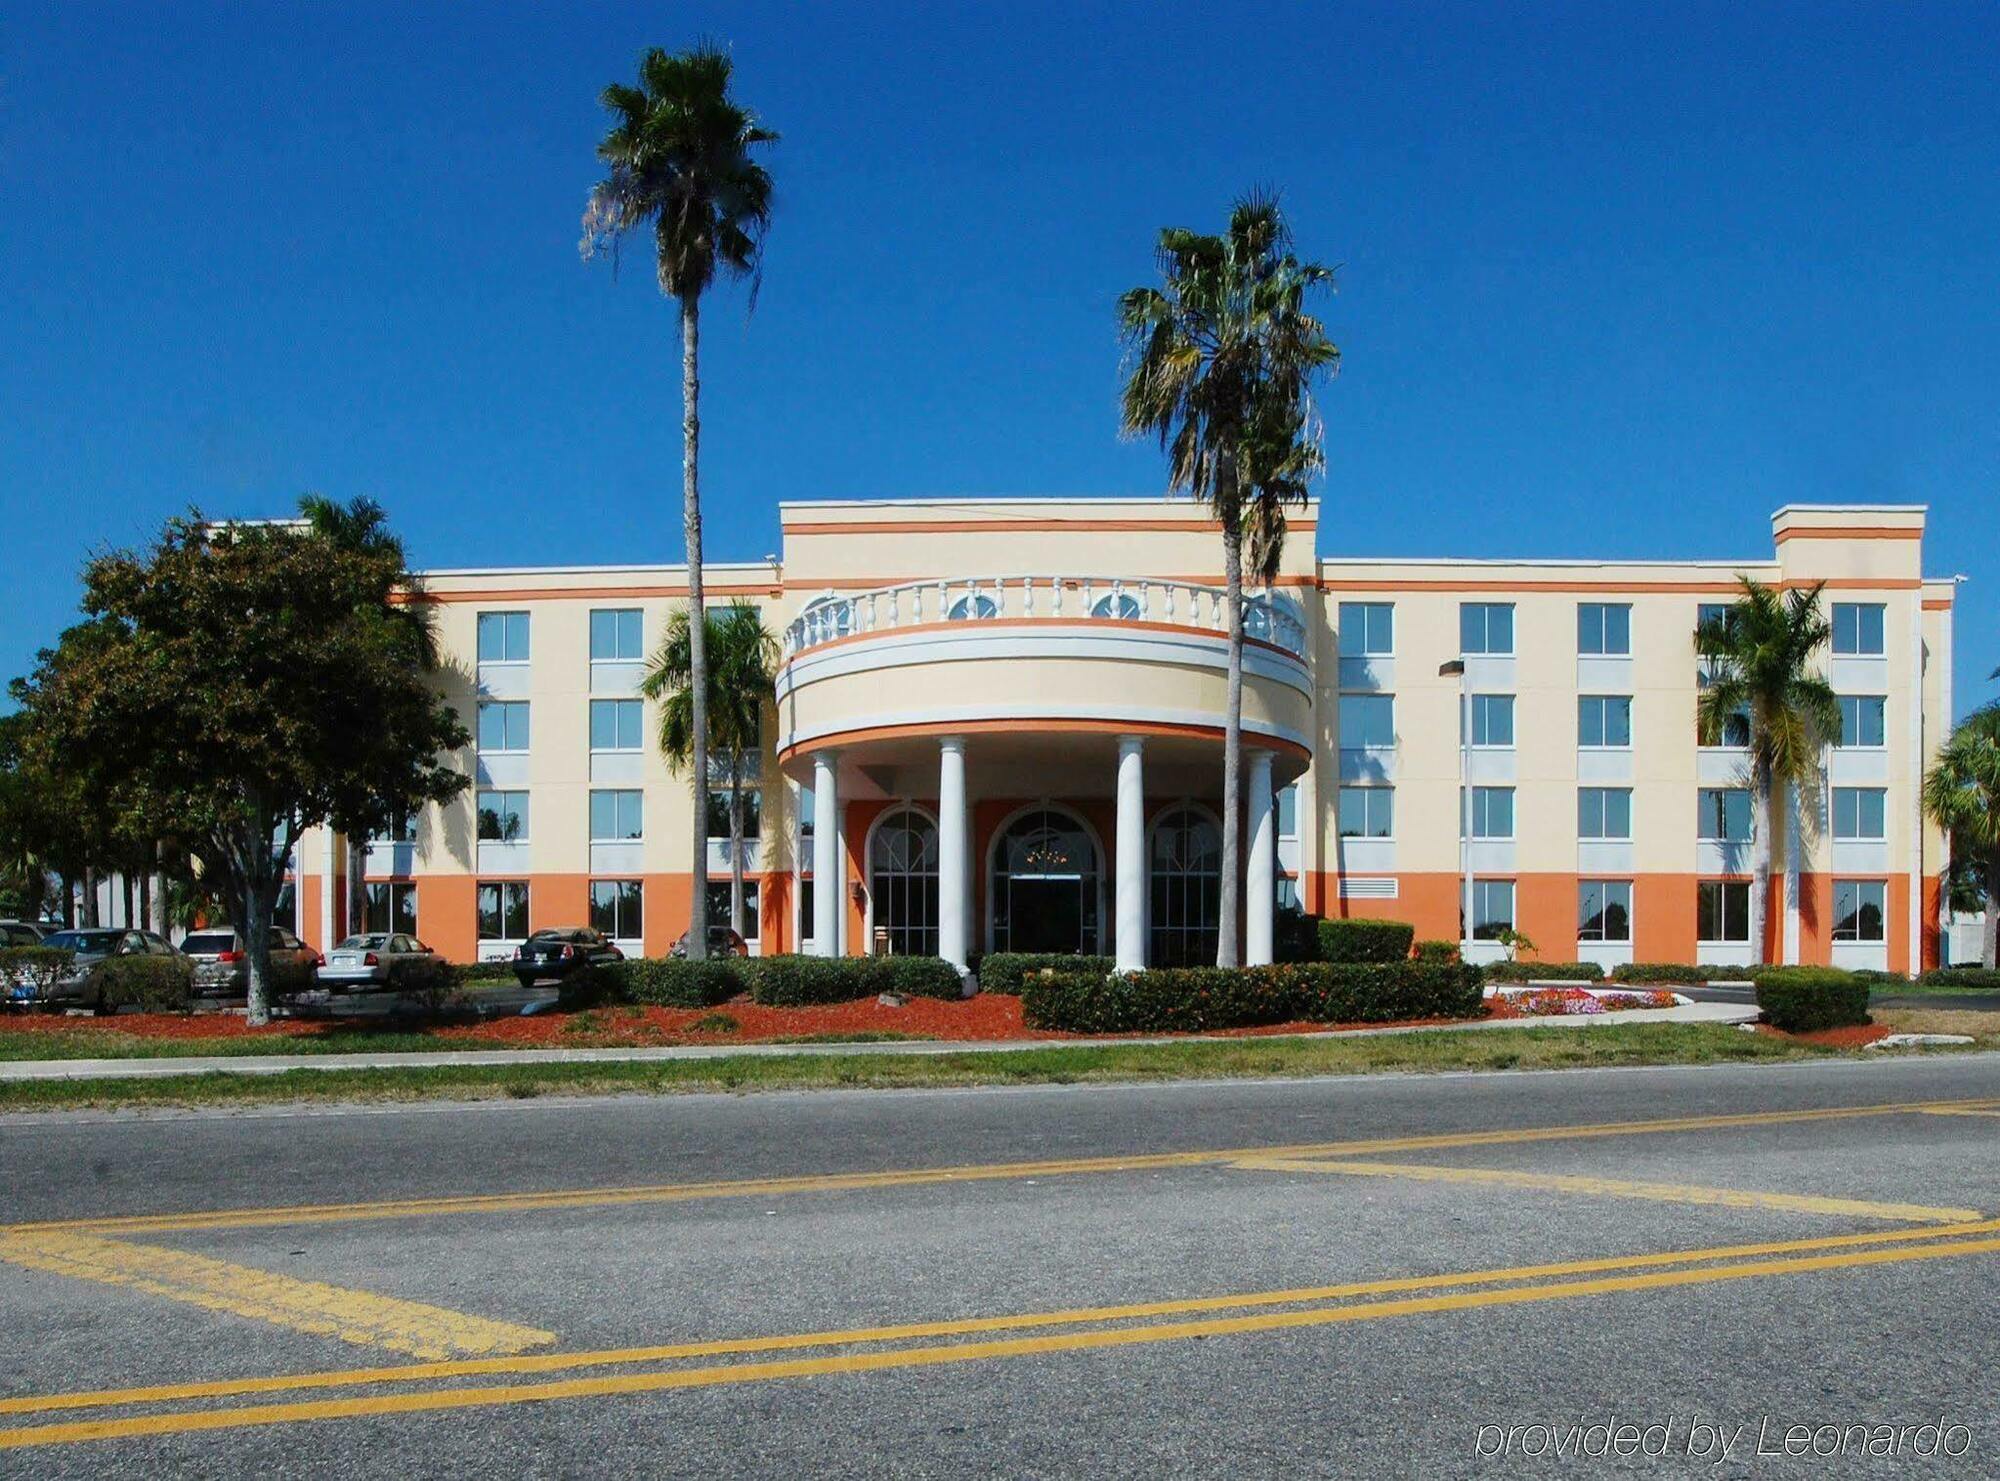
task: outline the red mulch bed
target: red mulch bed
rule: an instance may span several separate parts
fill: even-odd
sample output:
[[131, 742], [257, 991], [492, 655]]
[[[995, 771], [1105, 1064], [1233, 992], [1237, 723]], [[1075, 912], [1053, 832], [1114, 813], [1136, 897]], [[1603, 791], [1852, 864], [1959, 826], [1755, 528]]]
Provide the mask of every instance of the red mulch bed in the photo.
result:
[[1791, 1041], [1836, 1048], [1858, 1048], [1890, 1035], [1894, 1030], [1882, 1024], [1870, 1024], [1839, 1027], [1800, 1033], [1787, 1033], [1767, 1024], [1760, 1024], [1755, 1026], [1759, 1033]]

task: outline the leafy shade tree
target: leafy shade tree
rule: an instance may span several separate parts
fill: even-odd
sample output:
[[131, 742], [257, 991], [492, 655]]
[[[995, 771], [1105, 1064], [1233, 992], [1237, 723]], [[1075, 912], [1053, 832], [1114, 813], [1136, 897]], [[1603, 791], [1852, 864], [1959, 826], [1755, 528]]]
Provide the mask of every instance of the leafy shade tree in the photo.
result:
[[1697, 732], [1703, 745], [1719, 745], [1732, 718], [1747, 718], [1750, 781], [1754, 811], [1749, 929], [1753, 957], [1759, 964], [1765, 960], [1775, 794], [1782, 788], [1817, 797], [1820, 785], [1822, 751], [1839, 736], [1839, 700], [1830, 685], [1812, 668], [1814, 656], [1831, 634], [1821, 607], [1822, 584], [1784, 592], [1744, 577], [1739, 599], [1695, 630], [1695, 649], [1706, 664], [1697, 705]]
[[107, 553], [84, 569], [83, 622], [67, 632], [17, 692], [36, 729], [76, 761], [81, 786], [116, 794], [148, 816], [175, 818], [182, 841], [223, 899], [248, 948], [250, 1021], [269, 1018], [268, 931], [288, 860], [305, 828], [327, 824], [349, 833], [377, 828], [393, 813], [454, 797], [469, 783], [442, 758], [471, 738], [431, 678], [412, 622], [401, 612], [403, 564], [393, 551], [352, 549], [295, 527], [211, 525], [192, 517], [170, 522], [149, 551]]
[[1133, 288], [1120, 298], [1119, 315], [1129, 371], [1122, 395], [1122, 426], [1127, 435], [1156, 435], [1169, 458], [1169, 486], [1206, 501], [1221, 526], [1227, 594], [1228, 651], [1218, 965], [1240, 963], [1241, 737], [1244, 556], [1261, 585], [1275, 576], [1285, 534], [1284, 507], [1304, 500], [1310, 479], [1323, 466], [1310, 394], [1315, 376], [1336, 370], [1340, 353], [1306, 303], [1312, 292], [1332, 285], [1332, 269], [1298, 260], [1276, 199], [1256, 194], [1237, 202], [1221, 236], [1168, 227], [1160, 233], [1157, 252], [1162, 285]]
[[[780, 647], [753, 604], [738, 601], [704, 612], [708, 661], [705, 699], [713, 751], [724, 763], [728, 788], [727, 811], [731, 866], [730, 927], [748, 937], [744, 905], [743, 841], [745, 832], [744, 784], [751, 760], [760, 754], [763, 712], [772, 701]], [[693, 722], [695, 703], [691, 610], [677, 609], [641, 683], [641, 693], [659, 707], [659, 748], [678, 774], [696, 767]], [[690, 930], [706, 935], [706, 882], [699, 882], [705, 896], [695, 904], [699, 923]]]
[[1977, 873], [1983, 888], [1985, 919], [1981, 951], [1982, 965], [1990, 969], [2000, 965], [2000, 701], [1976, 709], [1955, 727], [1925, 777], [1922, 797], [1927, 814], [1951, 835], [1954, 854]]
[[652, 230], [659, 288], [679, 303], [681, 323], [684, 458], [683, 515], [692, 621], [690, 751], [694, 781], [693, 908], [688, 955], [706, 955], [705, 907], [708, 823], [708, 692], [699, 483], [699, 316], [701, 299], [719, 273], [750, 280], [753, 308], [772, 205], [772, 179], [752, 155], [778, 138], [729, 96], [732, 60], [721, 48], [705, 43], [681, 55], [650, 48], [640, 60], [639, 85], [611, 84], [600, 97], [615, 123], [597, 147], [608, 174], [592, 190], [583, 217], [582, 253], [586, 260], [603, 251], [615, 253], [625, 234], [643, 227]]

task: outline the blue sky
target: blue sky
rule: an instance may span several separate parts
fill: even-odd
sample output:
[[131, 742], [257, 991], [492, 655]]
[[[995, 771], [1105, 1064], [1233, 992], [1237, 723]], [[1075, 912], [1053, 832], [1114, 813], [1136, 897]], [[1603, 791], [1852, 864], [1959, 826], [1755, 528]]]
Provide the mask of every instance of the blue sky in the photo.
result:
[[1158, 226], [1218, 224], [1232, 196], [1255, 184], [1281, 188], [1306, 253], [1342, 265], [1329, 317], [1346, 362], [1323, 398], [1329, 453], [1320, 548], [1327, 553], [1732, 558], [1768, 554], [1768, 512], [1788, 500], [1928, 502], [1930, 571], [1970, 575], [1959, 610], [1958, 708], [1992, 697], [2000, 649], [2000, 13], [1990, 5], [1034, 6], [696, 6], [332, 9], [0, 4], [0, 478], [11, 578], [0, 584], [0, 674], [20, 673], [72, 614], [77, 565], [93, 547], [139, 540], [172, 512], [285, 513], [302, 490], [381, 498], [424, 565], [679, 559], [677, 326], [640, 258], [617, 277], [575, 252], [606, 81], [629, 77], [640, 49], [718, 35], [735, 48], [741, 95], [777, 129], [778, 218], [756, 314], [726, 290], [705, 318], [705, 483], [711, 558], [754, 558], [775, 549], [780, 498], [1150, 492], [1161, 484], [1157, 451], [1117, 438], [1114, 297], [1148, 276]]

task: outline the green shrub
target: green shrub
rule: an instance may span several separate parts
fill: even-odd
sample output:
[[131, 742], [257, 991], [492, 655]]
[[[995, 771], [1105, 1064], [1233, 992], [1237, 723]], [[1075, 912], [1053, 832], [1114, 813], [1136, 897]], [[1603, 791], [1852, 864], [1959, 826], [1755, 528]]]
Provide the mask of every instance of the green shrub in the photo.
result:
[[1400, 921], [1353, 918], [1321, 919], [1318, 924], [1317, 957], [1325, 963], [1379, 963], [1403, 961], [1409, 957], [1414, 937], [1414, 926]]
[[446, 966], [447, 985], [454, 988], [477, 984], [513, 983], [516, 979], [512, 962], [506, 960], [469, 963], [453, 963]]
[[979, 982], [982, 992], [1020, 993], [1023, 979], [1032, 973], [1051, 972], [1070, 975], [1103, 976], [1114, 970], [1114, 958], [1105, 956], [995, 952], [982, 959], [979, 971]]
[[1911, 980], [1906, 974], [1884, 970], [1863, 968], [1865, 969], [1853, 969], [1853, 975], [1875, 987], [1893, 988], [1909, 986]]
[[0, 1002], [10, 1001], [26, 1004], [39, 1004], [47, 1000], [56, 983], [69, 975], [73, 969], [74, 953], [68, 949], [39, 946], [0, 947]]
[[605, 996], [611, 1000], [669, 1007], [709, 1007], [726, 1001], [744, 991], [745, 981], [740, 959], [711, 958], [699, 961], [675, 958], [634, 958], [618, 962], [605, 969]]
[[1458, 944], [1449, 940], [1432, 940], [1416, 941], [1413, 949], [1414, 960], [1431, 963], [1454, 962], [1459, 960], [1460, 953]]
[[1869, 984], [1852, 972], [1830, 967], [1765, 967], [1756, 970], [1757, 1000], [1767, 1022], [1786, 1032], [1803, 1032], [1868, 1023]]
[[1089, 1033], [1193, 1032], [1291, 1022], [1380, 1022], [1411, 1018], [1473, 1016], [1481, 1010], [1481, 982], [1478, 970], [1453, 963], [1309, 963], [1233, 969], [1207, 968], [1165, 969], [1099, 977], [1050, 973], [1028, 978], [1023, 990], [1024, 1016], [1031, 1027]]
[[1628, 963], [1615, 966], [1610, 973], [1612, 981], [1621, 983], [1699, 985], [1714, 981], [1739, 982], [1751, 980], [1755, 968], [1735, 965], [1694, 965], [1663, 963]]
[[754, 1001], [767, 1006], [793, 1006], [853, 1001], [887, 992], [950, 999], [962, 997], [964, 985], [956, 967], [935, 956], [825, 957], [798, 955], [775, 955], [741, 960], [737, 963]]
[[2000, 990], [2000, 969], [1990, 969], [1979, 967], [1953, 967], [1933, 969], [1922, 974], [1918, 981], [1925, 986], [1943, 986]]
[[909, 995], [957, 1001], [965, 995], [965, 981], [955, 966], [939, 957], [921, 956], [890, 956], [867, 959], [873, 967], [871, 992], [891, 991]]
[[1496, 983], [1525, 983], [1537, 981], [1598, 982], [1604, 978], [1599, 964], [1588, 962], [1535, 962], [1501, 961], [1488, 964], [1483, 969], [1485, 981]]
[[104, 1012], [130, 1006], [146, 1012], [188, 1011], [192, 1005], [193, 964], [186, 957], [135, 955], [109, 957], [100, 964], [86, 993]]

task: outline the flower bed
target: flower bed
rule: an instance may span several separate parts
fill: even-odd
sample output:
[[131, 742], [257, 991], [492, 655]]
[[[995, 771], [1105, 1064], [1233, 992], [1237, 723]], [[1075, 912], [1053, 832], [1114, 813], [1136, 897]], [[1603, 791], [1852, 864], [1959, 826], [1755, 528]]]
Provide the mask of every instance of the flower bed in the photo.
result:
[[1660, 1009], [1675, 1007], [1680, 1001], [1673, 992], [1661, 990], [1593, 990], [1575, 987], [1539, 987], [1524, 989], [1500, 989], [1488, 999], [1495, 1016], [1526, 1017], [1585, 1015], [1637, 1009]]

